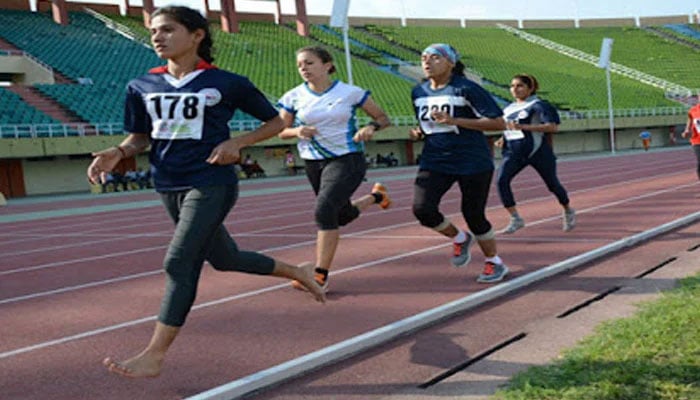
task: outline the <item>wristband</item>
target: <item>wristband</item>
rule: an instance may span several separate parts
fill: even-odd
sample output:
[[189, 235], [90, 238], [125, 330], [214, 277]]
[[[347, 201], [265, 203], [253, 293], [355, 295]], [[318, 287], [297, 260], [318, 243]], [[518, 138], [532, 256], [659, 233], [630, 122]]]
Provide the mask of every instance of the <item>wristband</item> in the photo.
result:
[[380, 130], [382, 125], [375, 121], [372, 121], [365, 125], [366, 126], [373, 126], [375, 130]]

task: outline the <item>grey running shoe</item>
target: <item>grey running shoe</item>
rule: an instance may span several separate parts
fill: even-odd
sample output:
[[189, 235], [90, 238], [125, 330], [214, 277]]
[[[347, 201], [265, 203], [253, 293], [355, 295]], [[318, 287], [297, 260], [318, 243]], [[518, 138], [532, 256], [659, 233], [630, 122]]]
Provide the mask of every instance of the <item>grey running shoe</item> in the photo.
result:
[[476, 240], [474, 236], [471, 232], [466, 232], [467, 238], [465, 242], [461, 243], [453, 243], [453, 256], [451, 262], [454, 267], [462, 267], [466, 266], [469, 262], [471, 258], [471, 248]]
[[576, 225], [576, 214], [574, 209], [570, 208], [563, 212], [563, 231], [567, 232], [573, 230]]
[[477, 282], [482, 283], [494, 283], [500, 281], [508, 274], [509, 270], [507, 266], [502, 263], [498, 264], [491, 262], [486, 262], [483, 271], [477, 279]]
[[525, 223], [523, 219], [519, 216], [511, 216], [509, 225], [503, 230], [503, 233], [507, 234], [511, 234], [524, 227]]

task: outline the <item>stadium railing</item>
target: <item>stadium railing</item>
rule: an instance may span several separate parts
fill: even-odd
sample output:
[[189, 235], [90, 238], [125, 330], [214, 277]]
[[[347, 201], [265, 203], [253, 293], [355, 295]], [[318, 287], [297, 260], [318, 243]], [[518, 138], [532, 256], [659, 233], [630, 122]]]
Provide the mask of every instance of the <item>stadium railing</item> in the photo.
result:
[[[104, 123], [94, 124], [72, 123], [68, 124], [0, 124], [0, 138], [28, 138], [115, 135], [124, 135], [123, 123]], [[656, 108], [614, 109], [613, 116], [617, 118], [687, 115], [687, 107], [660, 107]], [[606, 119], [609, 115], [608, 110], [587, 110], [583, 111], [560, 111], [561, 120]], [[260, 126], [260, 122], [256, 120], [231, 120], [228, 125], [231, 130], [236, 132], [253, 130]], [[414, 115], [408, 116], [395, 116], [390, 118], [393, 126], [413, 126], [417, 124]], [[357, 125], [362, 126], [370, 122], [370, 117], [360, 116], [357, 120]]]

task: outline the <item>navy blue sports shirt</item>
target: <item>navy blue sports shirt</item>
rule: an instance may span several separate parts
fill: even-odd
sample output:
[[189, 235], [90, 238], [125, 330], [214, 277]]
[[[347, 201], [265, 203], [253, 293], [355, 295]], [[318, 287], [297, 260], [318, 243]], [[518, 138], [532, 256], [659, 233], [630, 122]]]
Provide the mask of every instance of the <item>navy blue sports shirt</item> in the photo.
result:
[[436, 90], [431, 89], [429, 80], [414, 87], [411, 94], [416, 115], [421, 129], [425, 135], [425, 141], [420, 160], [420, 169], [456, 175], [470, 175], [495, 169], [486, 137], [481, 131], [461, 128], [453, 125], [437, 124], [430, 115], [435, 110], [444, 111], [455, 118], [498, 118], [504, 114], [487, 91], [477, 84], [462, 76], [453, 75], [447, 86]]
[[201, 60], [196, 70], [181, 79], [168, 75], [166, 67], [154, 68], [146, 75], [133, 80], [127, 85], [124, 127], [127, 133], [150, 135], [151, 147], [149, 156], [156, 191], [185, 190], [189, 188], [238, 183], [233, 165], [213, 165], [206, 162], [213, 149], [220, 143], [230, 139], [229, 122], [237, 108], [262, 121], [267, 121], [278, 115], [277, 111], [264, 96], [246, 77], [219, 69]]

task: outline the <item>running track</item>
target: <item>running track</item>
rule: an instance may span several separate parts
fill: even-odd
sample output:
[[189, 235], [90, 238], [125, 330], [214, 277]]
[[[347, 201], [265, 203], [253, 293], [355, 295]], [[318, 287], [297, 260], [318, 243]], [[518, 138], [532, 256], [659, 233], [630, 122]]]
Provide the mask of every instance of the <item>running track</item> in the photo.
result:
[[[50, 201], [28, 199], [0, 209], [0, 399], [165, 399], [186, 398], [490, 287], [475, 283], [483, 258], [475, 248], [472, 264], [463, 270], [449, 268], [449, 242], [418, 225], [411, 213], [413, 167], [372, 170], [358, 194], [367, 191], [376, 179], [388, 184], [395, 205], [385, 212], [374, 207], [343, 231], [327, 305], [320, 305], [276, 278], [221, 273], [205, 267], [196, 305], [167, 358], [162, 375], [158, 379], [129, 380], [107, 374], [99, 363], [107, 355], [122, 359], [140, 350], [149, 339], [164, 287], [160, 263], [173, 228], [154, 192], [93, 196], [58, 197]], [[700, 188], [694, 170], [695, 159], [688, 148], [573, 159], [559, 162], [559, 174], [578, 212], [579, 226], [570, 234], [561, 232], [560, 209], [531, 168], [514, 181], [514, 190], [528, 227], [512, 236], [499, 236], [499, 252], [511, 269], [512, 279], [696, 212]], [[312, 191], [303, 177], [245, 181], [241, 186], [241, 198], [225, 223], [241, 248], [252, 249], [295, 263], [313, 260], [315, 237]], [[474, 353], [507, 339], [509, 334], [501, 325], [528, 323], [524, 315], [513, 315], [510, 321], [489, 321], [463, 328], [474, 332]], [[451, 365], [453, 353], [437, 353], [435, 362], [408, 360], [396, 369], [410, 371], [414, 375], [398, 374], [405, 381], [422, 383]], [[307, 391], [308, 398], [371, 398], [367, 393], [353, 395], [354, 382], [339, 383], [338, 393]], [[505, 226], [508, 218], [492, 188], [488, 216], [496, 228]], [[456, 187], [444, 198], [442, 210], [462, 226]], [[682, 231], [683, 237], [697, 240], [697, 223]], [[295, 386], [278, 388], [279, 398], [295, 396]], [[394, 371], [382, 387], [383, 393], [391, 392], [397, 375]], [[516, 301], [508, 296], [497, 303]], [[374, 353], [370, 352], [362, 360], [371, 360]], [[384, 379], [376, 373], [371, 380]]]

